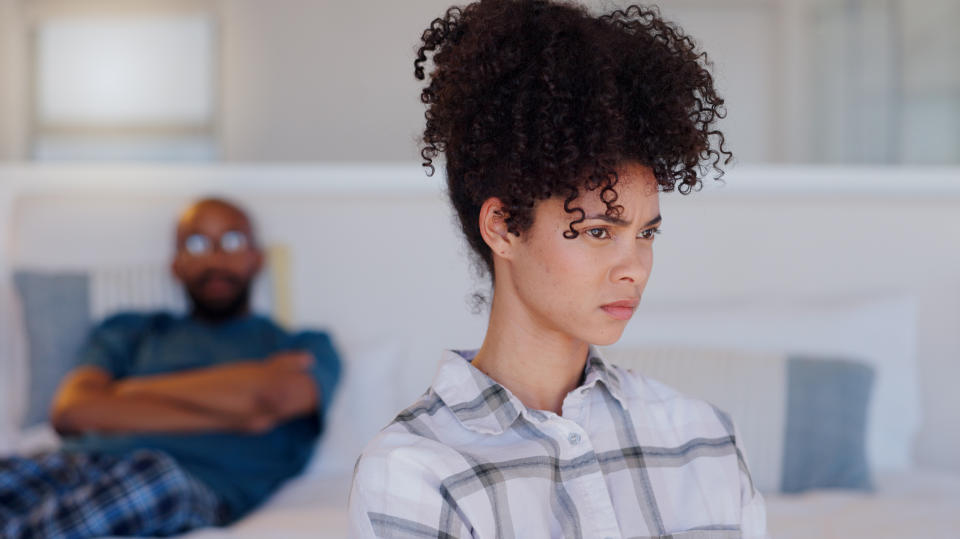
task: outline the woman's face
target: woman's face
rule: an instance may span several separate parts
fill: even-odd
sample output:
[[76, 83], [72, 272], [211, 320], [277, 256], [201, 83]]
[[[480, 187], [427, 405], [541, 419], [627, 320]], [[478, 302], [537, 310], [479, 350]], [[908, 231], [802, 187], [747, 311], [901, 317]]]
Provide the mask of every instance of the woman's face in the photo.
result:
[[509, 273], [514, 292], [539, 330], [554, 331], [576, 340], [598, 345], [612, 344], [618, 340], [639, 302], [651, 271], [653, 259], [652, 247], [660, 222], [659, 196], [655, 179], [650, 168], [629, 163], [619, 170], [619, 180], [615, 188], [618, 194], [617, 204], [624, 208], [618, 217], [606, 217], [606, 205], [600, 198], [600, 190], [584, 192], [570, 206], [584, 209], [586, 219], [573, 227], [580, 234], [572, 240], [563, 235], [580, 213], [566, 213], [562, 197], [541, 201], [535, 208], [533, 226], [523, 233], [511, 256]]

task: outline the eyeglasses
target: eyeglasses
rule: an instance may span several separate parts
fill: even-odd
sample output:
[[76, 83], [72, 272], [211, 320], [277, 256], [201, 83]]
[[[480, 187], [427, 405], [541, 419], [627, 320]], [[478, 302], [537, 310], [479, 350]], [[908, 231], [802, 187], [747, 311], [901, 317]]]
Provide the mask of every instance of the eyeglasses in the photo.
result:
[[[220, 251], [229, 254], [237, 253], [245, 251], [249, 248], [250, 243], [246, 234], [240, 231], [231, 230], [223, 233], [220, 237], [218, 243]], [[187, 236], [183, 243], [183, 250], [187, 253], [193, 256], [204, 256], [212, 253], [215, 249], [215, 240], [209, 236], [197, 233]]]

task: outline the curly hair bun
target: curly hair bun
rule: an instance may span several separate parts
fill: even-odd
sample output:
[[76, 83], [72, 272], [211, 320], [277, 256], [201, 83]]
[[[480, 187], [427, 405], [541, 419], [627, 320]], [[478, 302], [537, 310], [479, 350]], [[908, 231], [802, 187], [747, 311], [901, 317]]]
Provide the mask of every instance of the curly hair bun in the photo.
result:
[[550, 0], [482, 0], [464, 7], [452, 7], [425, 30], [414, 64], [416, 78], [426, 80], [428, 55], [434, 65], [420, 98], [427, 108], [421, 155], [429, 174], [434, 173], [434, 159], [444, 153], [449, 194], [469, 243], [492, 271], [492, 257], [478, 230], [479, 207], [490, 197], [498, 197], [507, 209], [510, 231], [518, 234], [530, 226], [535, 203], [558, 195], [574, 201], [581, 190], [601, 189], [609, 211], [615, 213], [617, 167], [624, 162], [636, 162], [651, 168], [662, 190], [688, 193], [701, 187], [701, 178], [712, 170], [718, 178], [733, 155], [725, 148], [723, 134], [713, 126], [724, 115], [723, 100], [715, 90], [707, 56], [679, 27], [662, 19], [657, 8], [633, 6], [596, 17], [578, 5]]

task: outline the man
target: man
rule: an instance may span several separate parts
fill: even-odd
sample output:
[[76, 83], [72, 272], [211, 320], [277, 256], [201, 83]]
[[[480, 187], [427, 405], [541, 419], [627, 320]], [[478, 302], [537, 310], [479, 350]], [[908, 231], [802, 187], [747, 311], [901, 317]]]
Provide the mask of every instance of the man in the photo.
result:
[[0, 537], [90, 537], [106, 535], [170, 535], [198, 527], [227, 524], [246, 514], [283, 482], [300, 471], [308, 459], [339, 375], [339, 361], [327, 335], [315, 332], [289, 334], [268, 319], [249, 313], [251, 284], [263, 262], [249, 218], [237, 206], [218, 199], [204, 199], [185, 210], [178, 223], [172, 272], [184, 286], [192, 307], [189, 316], [174, 316], [167, 313], [123, 314], [112, 317], [93, 330], [79, 352], [78, 366], [67, 375], [53, 401], [51, 419], [54, 427], [65, 439], [64, 448], [54, 453], [0, 460]]

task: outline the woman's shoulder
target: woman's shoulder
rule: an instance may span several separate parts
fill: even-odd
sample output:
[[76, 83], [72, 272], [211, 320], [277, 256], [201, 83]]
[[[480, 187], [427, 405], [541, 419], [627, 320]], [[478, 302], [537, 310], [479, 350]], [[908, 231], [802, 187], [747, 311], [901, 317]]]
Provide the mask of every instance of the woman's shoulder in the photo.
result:
[[656, 410], [673, 421], [687, 423], [693, 418], [698, 418], [712, 422], [716, 421], [726, 430], [732, 432], [729, 415], [713, 404], [701, 398], [684, 392], [670, 385], [633, 370], [612, 364], [608, 367], [619, 378], [624, 399], [629, 408], [643, 408], [649, 411]]
[[382, 536], [373, 529], [390, 525], [392, 533], [399, 533], [393, 528], [399, 526], [409, 530], [428, 531], [426, 535], [437, 536], [436, 522], [446, 522], [448, 527], [459, 531], [449, 536], [464, 536], [466, 531], [456, 525], [452, 499], [447, 495], [444, 483], [471, 467], [463, 456], [433, 431], [436, 425], [429, 423], [430, 418], [448, 412], [431, 390], [402, 412], [367, 444], [356, 463], [349, 499], [352, 530], [351, 536]]
[[445, 482], [471, 469], [472, 465], [464, 456], [432, 429], [418, 422], [434, 410], [434, 415], [445, 413], [444, 408], [436, 408], [437, 400], [429, 393], [402, 412], [370, 441], [362, 451], [355, 465], [350, 496], [351, 514], [356, 522], [367, 522], [371, 512], [401, 518], [407, 521], [421, 523], [437, 522], [442, 509], [450, 502], [442, 497]]
[[452, 419], [452, 415], [438, 396], [432, 390], [428, 390], [425, 394], [403, 410], [368, 443], [360, 454], [357, 465], [358, 474], [361, 468], [380, 473], [400, 467], [406, 468], [428, 470], [440, 460], [448, 460], [457, 456], [457, 452], [441, 439], [444, 428]]
[[614, 363], [608, 363], [607, 368], [619, 382], [624, 395], [631, 399], [640, 399], [655, 402], [666, 402], [678, 400], [698, 400], [675, 388], [654, 378], [645, 375], [632, 368], [626, 368]]

